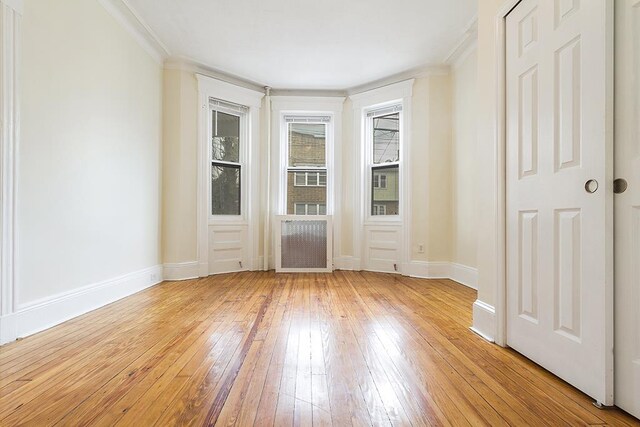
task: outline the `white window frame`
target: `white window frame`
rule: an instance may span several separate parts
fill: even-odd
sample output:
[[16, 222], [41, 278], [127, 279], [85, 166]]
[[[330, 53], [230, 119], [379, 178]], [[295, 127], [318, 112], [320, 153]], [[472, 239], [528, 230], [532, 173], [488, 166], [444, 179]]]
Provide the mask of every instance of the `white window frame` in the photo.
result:
[[[218, 105], [209, 102], [209, 113], [210, 123], [208, 131], [208, 154], [211, 165], [208, 173], [210, 177], [214, 162], [221, 165], [236, 166], [240, 168], [240, 214], [236, 215], [214, 215], [212, 211], [213, 202], [212, 198], [211, 177], [208, 182], [209, 190], [209, 216], [208, 220], [209, 224], [217, 224], [223, 222], [239, 222], [248, 223], [247, 207], [248, 199], [247, 195], [248, 184], [246, 181], [248, 177], [247, 163], [248, 163], [249, 140], [250, 138], [248, 122], [248, 114], [249, 108], [245, 111], [241, 111]], [[240, 118], [240, 124], [239, 137], [240, 141], [239, 148], [239, 162], [218, 161], [213, 159], [212, 152], [213, 126], [211, 118], [214, 111], [216, 111], [235, 116]]]
[[[403, 125], [404, 119], [404, 114], [401, 100], [397, 100], [379, 105], [375, 105], [363, 109], [364, 129], [365, 129], [364, 142], [366, 170], [366, 184], [368, 189], [365, 202], [367, 207], [366, 222], [389, 221], [401, 221], [403, 212], [403, 198], [405, 197], [401, 187], [405, 184], [401, 178], [403, 171], [405, 162], [403, 160], [405, 130]], [[392, 162], [375, 164], [373, 157], [373, 123], [374, 119], [396, 113], [396, 111], [399, 115], [399, 147], [400, 157], [398, 161]], [[373, 174], [374, 170], [393, 166], [397, 166], [399, 170], [399, 200], [398, 215], [387, 215], [385, 210], [385, 214], [381, 215], [373, 215], [373, 206], [372, 193], [371, 189], [378, 188], [386, 188], [386, 175], [382, 174], [379, 175], [378, 186], [374, 187]], [[380, 186], [383, 175], [385, 176], [385, 187]], [[399, 109], [394, 112], [383, 111], [390, 109]]]
[[[400, 272], [404, 272], [410, 260], [411, 254], [411, 238], [409, 231], [412, 220], [411, 215], [410, 184], [411, 169], [410, 165], [411, 133], [412, 101], [413, 87], [415, 78], [350, 96], [353, 105], [354, 135], [355, 147], [353, 155], [354, 169], [360, 173], [360, 177], [355, 183], [353, 202], [354, 221], [353, 242], [361, 242], [354, 245], [354, 269], [360, 269], [366, 264], [363, 258], [365, 254], [365, 227], [375, 226], [379, 227], [392, 226], [399, 228], [402, 240], [400, 244]], [[392, 105], [402, 105], [402, 110], [400, 126], [401, 132], [399, 187], [399, 216], [372, 216], [370, 199], [371, 185], [371, 177], [367, 172], [368, 158], [371, 152], [366, 146], [367, 133], [365, 127], [368, 112]]]
[[[279, 206], [278, 213], [281, 215], [288, 215], [287, 211], [288, 175], [290, 171], [297, 173], [303, 172], [308, 173], [317, 173], [326, 172], [326, 186], [315, 185], [310, 187], [326, 187], [326, 197], [327, 215], [333, 215], [334, 189], [335, 176], [334, 176], [335, 168], [331, 165], [334, 154], [334, 140], [335, 138], [334, 115], [327, 112], [289, 111], [282, 111], [279, 117], [280, 121], [280, 138], [279, 143], [281, 155], [279, 168], [281, 178], [280, 183]], [[285, 119], [294, 116], [300, 118], [300, 123], [321, 124], [325, 124], [325, 167], [320, 168], [308, 167], [289, 167], [289, 124], [294, 123]], [[328, 117], [328, 121], [312, 120], [301, 121], [305, 118], [313, 118], [318, 116]], [[308, 184], [308, 174], [305, 178], [305, 183]], [[310, 172], [314, 169], [318, 169], [318, 171]], [[298, 168], [299, 172], [295, 172]]]
[[[213, 225], [220, 226], [238, 226], [246, 227], [247, 233], [246, 247], [248, 262], [248, 269], [253, 270], [259, 267], [259, 239], [257, 222], [259, 217], [259, 198], [260, 178], [257, 172], [260, 164], [260, 139], [259, 128], [260, 112], [264, 93], [235, 85], [201, 74], [196, 74], [199, 95], [198, 100], [199, 109], [198, 118], [197, 170], [197, 205], [196, 220], [198, 275], [203, 278], [209, 275], [209, 227]], [[211, 98], [248, 107], [246, 115], [246, 136], [241, 143], [241, 155], [244, 159], [244, 166], [241, 179], [246, 189], [241, 196], [241, 216], [212, 216], [211, 187]]]

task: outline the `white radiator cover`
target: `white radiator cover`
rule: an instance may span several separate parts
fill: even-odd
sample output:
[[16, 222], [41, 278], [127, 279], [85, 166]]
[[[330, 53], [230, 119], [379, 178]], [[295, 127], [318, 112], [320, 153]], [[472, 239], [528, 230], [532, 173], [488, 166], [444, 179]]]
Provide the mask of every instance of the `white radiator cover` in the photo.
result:
[[333, 242], [332, 217], [327, 215], [316, 216], [294, 215], [278, 215], [276, 219], [275, 229], [276, 249], [276, 272], [333, 272], [333, 261], [332, 250]]

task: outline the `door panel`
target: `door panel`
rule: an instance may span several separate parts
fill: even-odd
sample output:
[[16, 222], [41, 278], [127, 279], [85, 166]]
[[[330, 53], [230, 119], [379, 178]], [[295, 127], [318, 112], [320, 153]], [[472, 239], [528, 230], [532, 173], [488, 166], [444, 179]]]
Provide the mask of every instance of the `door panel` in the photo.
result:
[[615, 214], [616, 228], [615, 232], [616, 316], [616, 404], [628, 412], [640, 418], [640, 0], [617, 0], [616, 5], [616, 134], [616, 177], [627, 179], [628, 187], [624, 193], [615, 195]]
[[[613, 200], [610, 185], [613, 163], [611, 129], [612, 76], [609, 69], [612, 51], [608, 47], [612, 6], [607, 0], [523, 0], [506, 19], [507, 138], [507, 344], [604, 404], [611, 404], [613, 397]], [[599, 188], [594, 192], [586, 192], [585, 182], [596, 179]]]

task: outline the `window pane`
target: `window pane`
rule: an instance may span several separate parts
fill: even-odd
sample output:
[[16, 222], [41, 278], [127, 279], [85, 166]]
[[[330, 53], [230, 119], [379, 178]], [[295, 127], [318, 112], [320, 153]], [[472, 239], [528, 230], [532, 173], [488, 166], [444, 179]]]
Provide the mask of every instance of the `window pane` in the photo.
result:
[[379, 181], [382, 175], [386, 176], [385, 181], [385, 187], [374, 187], [372, 184], [372, 207], [371, 211], [372, 215], [398, 215], [399, 209], [399, 169], [397, 164], [392, 166], [386, 166], [372, 168], [372, 183], [377, 178]]
[[295, 123], [290, 123], [288, 136], [289, 146], [289, 167], [296, 167], [314, 166], [324, 167], [326, 164], [325, 154], [326, 140], [326, 124]]
[[[308, 172], [308, 177], [310, 185], [311, 185], [311, 177], [314, 176], [316, 180], [314, 186], [296, 186], [294, 184], [295, 177], [298, 172], [288, 171], [287, 176], [287, 215], [298, 214], [300, 213], [294, 211], [296, 210], [296, 204], [306, 204], [313, 205], [317, 212], [317, 204], [326, 204], [326, 186], [317, 186], [317, 182], [318, 172]], [[323, 172], [326, 176], [326, 172]]]
[[229, 166], [216, 164], [212, 164], [212, 215], [240, 215], [241, 211], [240, 198], [241, 198], [240, 181], [240, 166]]
[[212, 144], [212, 160], [217, 160], [231, 162], [239, 162], [239, 149], [240, 117], [220, 112], [213, 111]]
[[295, 185], [298, 186], [305, 186], [306, 184], [306, 174], [304, 173], [295, 173]]
[[308, 215], [317, 215], [318, 213], [318, 205], [314, 204], [308, 204], [307, 207], [307, 211]]
[[400, 112], [392, 114], [373, 118], [373, 160], [374, 164], [386, 163], [399, 161], [399, 130]]
[[319, 185], [322, 186], [326, 186], [326, 181], [327, 175], [326, 177], [326, 172], [322, 172], [320, 173], [319, 174]]
[[380, 175], [380, 185], [378, 185], [382, 188], [386, 188], [386, 175]]
[[307, 176], [307, 185], [312, 186], [317, 186], [318, 184], [318, 174], [314, 172], [312, 173], [308, 173]]
[[301, 203], [296, 203], [295, 206], [295, 215], [305, 215], [305, 209], [306, 205]]
[[319, 215], [326, 215], [326, 205], [322, 204], [320, 204], [319, 207]]

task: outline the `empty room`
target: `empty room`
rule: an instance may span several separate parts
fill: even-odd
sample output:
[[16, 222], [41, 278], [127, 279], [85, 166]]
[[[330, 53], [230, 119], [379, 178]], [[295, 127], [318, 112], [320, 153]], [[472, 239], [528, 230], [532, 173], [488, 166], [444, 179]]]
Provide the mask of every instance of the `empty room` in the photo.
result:
[[0, 426], [7, 426], [563, 426], [640, 426], [640, 0], [400, 0], [0, 0]]

